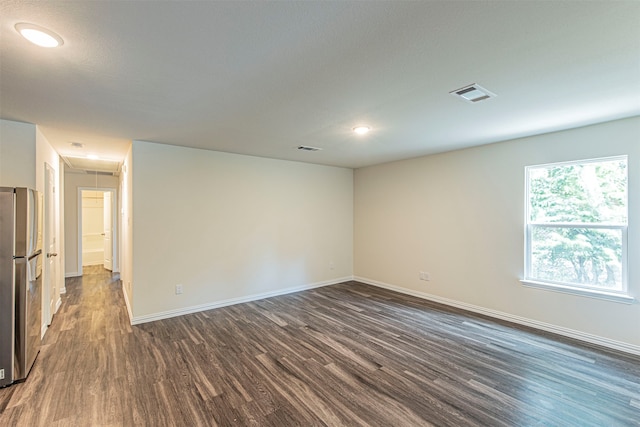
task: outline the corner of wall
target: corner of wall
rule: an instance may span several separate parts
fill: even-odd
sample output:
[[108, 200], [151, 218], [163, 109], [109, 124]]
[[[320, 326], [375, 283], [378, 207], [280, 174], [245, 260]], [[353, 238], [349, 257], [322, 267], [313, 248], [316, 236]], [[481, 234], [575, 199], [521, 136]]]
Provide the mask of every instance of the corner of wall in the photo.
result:
[[134, 304], [135, 297], [134, 296], [135, 289], [133, 285], [133, 226], [132, 222], [133, 206], [133, 150], [134, 144], [132, 143], [125, 157], [120, 175], [119, 185], [120, 227], [120, 275], [125, 301], [131, 322], [133, 318]]

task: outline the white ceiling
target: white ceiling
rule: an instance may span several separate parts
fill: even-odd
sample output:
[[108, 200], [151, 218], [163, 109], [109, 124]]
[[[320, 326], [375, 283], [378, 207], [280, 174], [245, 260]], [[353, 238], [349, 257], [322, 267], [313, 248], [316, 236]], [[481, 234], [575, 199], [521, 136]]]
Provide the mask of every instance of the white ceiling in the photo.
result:
[[[122, 159], [130, 140], [141, 140], [338, 166], [358, 167], [621, 118], [640, 115], [640, 2], [600, 1], [422, 1], [296, 1], [158, 2], [136, 1], [35, 1], [1, 0], [0, 11], [0, 118], [36, 123], [61, 154], [73, 154], [69, 141], [84, 142], [87, 150]], [[24, 41], [13, 28], [18, 21], [37, 24], [53, 30], [64, 39], [63, 47], [43, 50]], [[499, 96], [474, 105], [448, 95], [449, 91], [476, 82]], [[353, 135], [351, 128], [364, 122], [374, 129], [365, 137]], [[322, 147], [323, 151], [309, 152], [296, 150], [299, 145]]]

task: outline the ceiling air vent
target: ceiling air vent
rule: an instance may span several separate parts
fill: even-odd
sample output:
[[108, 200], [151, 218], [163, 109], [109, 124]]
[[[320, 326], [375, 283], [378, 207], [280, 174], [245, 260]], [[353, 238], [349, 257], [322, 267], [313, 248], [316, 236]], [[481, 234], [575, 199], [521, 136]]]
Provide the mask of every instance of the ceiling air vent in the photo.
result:
[[474, 103], [482, 101], [488, 99], [496, 97], [497, 95], [491, 92], [475, 83], [459, 89], [449, 92], [451, 95], [456, 96], [461, 98], [467, 102]]
[[322, 150], [322, 148], [307, 146], [300, 145], [302, 146], [297, 146], [298, 150], [309, 151], [318, 151]]

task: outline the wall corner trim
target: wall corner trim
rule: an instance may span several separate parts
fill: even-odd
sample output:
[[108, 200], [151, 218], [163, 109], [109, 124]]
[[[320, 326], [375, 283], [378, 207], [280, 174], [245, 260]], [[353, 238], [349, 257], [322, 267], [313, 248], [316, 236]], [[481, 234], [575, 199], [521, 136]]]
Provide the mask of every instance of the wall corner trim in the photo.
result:
[[250, 295], [213, 302], [194, 306], [171, 310], [135, 317], [131, 316], [131, 312], [127, 298], [125, 298], [130, 315], [132, 325], [140, 324], [194, 313], [258, 300], [297, 292], [341, 283], [353, 280], [353, 276], [339, 278], [298, 286], [286, 288], [274, 291]]
[[640, 355], [640, 346], [635, 345], [579, 331], [510, 314], [437, 296], [397, 286], [358, 276], [354, 276], [353, 280], [359, 282], [401, 293], [472, 312], [518, 324], [549, 332], [615, 350], [635, 355]]

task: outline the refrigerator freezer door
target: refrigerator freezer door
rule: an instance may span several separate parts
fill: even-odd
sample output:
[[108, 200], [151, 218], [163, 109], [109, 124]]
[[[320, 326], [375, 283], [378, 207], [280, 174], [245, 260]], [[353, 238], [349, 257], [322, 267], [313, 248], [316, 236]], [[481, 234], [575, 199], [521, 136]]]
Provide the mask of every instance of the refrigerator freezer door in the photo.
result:
[[14, 256], [19, 257], [27, 257], [42, 249], [41, 246], [41, 237], [42, 233], [41, 226], [42, 222], [41, 215], [42, 215], [40, 197], [40, 193], [35, 190], [24, 188], [15, 188], [15, 251]]
[[15, 323], [14, 312], [15, 303], [14, 294], [14, 263], [13, 259], [14, 251], [14, 188], [0, 188], [0, 371], [4, 371], [4, 378], [0, 379], [0, 387], [10, 385], [13, 381], [14, 327]]

